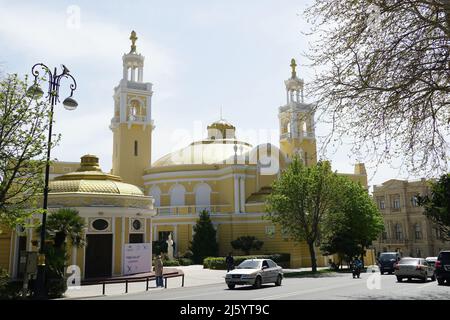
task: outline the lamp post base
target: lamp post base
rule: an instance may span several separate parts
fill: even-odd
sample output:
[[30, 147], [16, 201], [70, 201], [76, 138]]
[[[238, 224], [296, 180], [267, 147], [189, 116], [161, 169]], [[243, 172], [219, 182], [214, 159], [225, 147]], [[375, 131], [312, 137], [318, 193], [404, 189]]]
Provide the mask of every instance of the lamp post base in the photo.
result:
[[45, 300], [48, 299], [48, 295], [46, 286], [45, 285], [45, 264], [43, 265], [38, 265], [37, 270], [37, 275], [35, 283], [34, 290], [33, 299], [41, 300]]

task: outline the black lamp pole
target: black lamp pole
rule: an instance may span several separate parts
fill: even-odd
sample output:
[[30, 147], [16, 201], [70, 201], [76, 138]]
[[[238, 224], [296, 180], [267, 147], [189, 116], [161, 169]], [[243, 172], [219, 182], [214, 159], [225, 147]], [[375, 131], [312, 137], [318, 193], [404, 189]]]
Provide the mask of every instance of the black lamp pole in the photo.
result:
[[55, 67], [53, 74], [47, 66], [41, 63], [37, 63], [32, 68], [32, 73], [35, 78], [34, 83], [28, 90], [29, 96], [37, 99], [41, 98], [44, 93], [38, 84], [39, 68], [44, 71], [44, 75], [47, 75], [48, 86], [47, 99], [50, 104], [49, 127], [47, 151], [45, 174], [45, 182], [43, 200], [43, 206], [42, 223], [40, 237], [40, 245], [38, 259], [37, 276], [35, 286], [35, 297], [43, 299], [47, 297], [47, 292], [45, 284], [45, 248], [46, 226], [46, 221], [48, 204], [50, 156], [52, 139], [52, 130], [54, 106], [59, 102], [59, 89], [62, 78], [69, 78], [73, 81], [70, 85], [71, 92], [70, 96], [63, 101], [64, 107], [69, 110], [75, 110], [78, 104], [72, 97], [73, 93], [77, 86], [75, 79], [69, 74], [69, 70], [63, 65], [62, 66], [63, 72], [57, 75], [57, 70]]

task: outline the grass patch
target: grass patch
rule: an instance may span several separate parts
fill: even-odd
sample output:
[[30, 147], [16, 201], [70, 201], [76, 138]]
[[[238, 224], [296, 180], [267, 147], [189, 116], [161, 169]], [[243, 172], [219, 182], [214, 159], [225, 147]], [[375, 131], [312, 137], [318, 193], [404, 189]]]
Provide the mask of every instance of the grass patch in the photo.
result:
[[306, 271], [292, 272], [284, 273], [284, 278], [293, 278], [310, 277], [314, 277], [312, 278], [324, 276], [331, 275], [336, 272], [332, 270], [328, 269], [323, 269], [321, 270], [316, 270], [318, 271], [314, 273], [311, 271]]

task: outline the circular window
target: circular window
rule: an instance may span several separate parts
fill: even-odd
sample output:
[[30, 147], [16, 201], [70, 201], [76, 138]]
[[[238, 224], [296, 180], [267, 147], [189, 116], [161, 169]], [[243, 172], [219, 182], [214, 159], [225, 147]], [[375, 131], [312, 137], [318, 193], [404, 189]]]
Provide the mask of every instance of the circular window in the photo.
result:
[[141, 222], [138, 220], [134, 220], [132, 224], [135, 231], [136, 230], [140, 230], [141, 228]]
[[107, 220], [103, 219], [96, 219], [92, 224], [93, 228], [96, 230], [102, 231], [108, 228], [109, 224]]

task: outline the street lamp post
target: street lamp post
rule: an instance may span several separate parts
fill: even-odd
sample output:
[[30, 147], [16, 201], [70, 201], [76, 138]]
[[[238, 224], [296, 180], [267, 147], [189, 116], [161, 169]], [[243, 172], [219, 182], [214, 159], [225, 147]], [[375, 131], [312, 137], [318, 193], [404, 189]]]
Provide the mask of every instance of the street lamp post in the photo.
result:
[[42, 97], [44, 93], [42, 89], [39, 87], [38, 78], [40, 74], [38, 69], [41, 69], [48, 78], [48, 87], [47, 98], [50, 105], [49, 127], [47, 151], [45, 174], [45, 179], [43, 203], [43, 208], [42, 223], [40, 237], [40, 245], [38, 259], [37, 276], [35, 286], [35, 298], [46, 298], [47, 294], [45, 286], [45, 249], [46, 223], [49, 186], [49, 173], [50, 155], [52, 139], [52, 130], [54, 106], [59, 102], [59, 93], [60, 83], [63, 78], [68, 78], [73, 81], [70, 85], [71, 93], [63, 102], [64, 107], [68, 110], [74, 110], [79, 105], [72, 97], [73, 93], [77, 86], [75, 79], [70, 74], [68, 69], [62, 64], [62, 73], [58, 74], [55, 66], [53, 74], [48, 67], [41, 63], [37, 63], [32, 68], [32, 73], [35, 77], [33, 85], [28, 90], [28, 96], [38, 99]]

